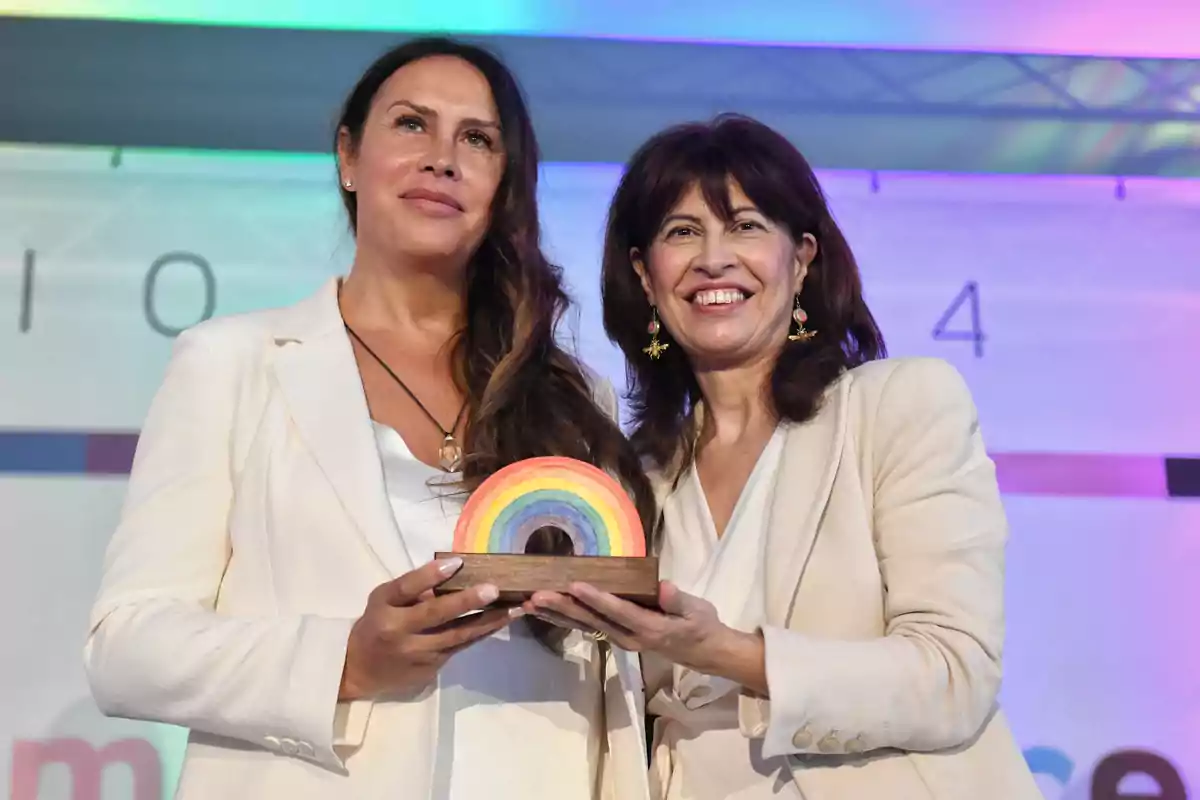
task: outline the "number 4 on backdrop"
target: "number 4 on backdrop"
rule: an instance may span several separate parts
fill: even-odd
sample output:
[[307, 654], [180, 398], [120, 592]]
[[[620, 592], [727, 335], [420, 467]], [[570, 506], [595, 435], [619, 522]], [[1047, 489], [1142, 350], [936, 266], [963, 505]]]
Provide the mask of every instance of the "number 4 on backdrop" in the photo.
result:
[[[983, 358], [983, 343], [986, 338], [981, 325], [980, 302], [980, 294], [977, 282], [968, 281], [943, 313], [935, 325], [932, 334], [933, 339], [941, 341], [968, 341], [973, 343], [975, 358]], [[969, 329], [958, 328], [954, 329], [949, 327], [964, 306], [968, 306], [965, 313], [969, 313]]]

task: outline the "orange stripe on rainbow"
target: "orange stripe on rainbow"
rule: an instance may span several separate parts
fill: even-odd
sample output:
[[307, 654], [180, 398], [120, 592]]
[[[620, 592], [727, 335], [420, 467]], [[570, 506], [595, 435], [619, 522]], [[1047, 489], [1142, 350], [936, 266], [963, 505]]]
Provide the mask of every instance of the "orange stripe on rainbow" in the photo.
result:
[[539, 457], [520, 461], [499, 470], [480, 485], [466, 503], [455, 530], [453, 550], [460, 553], [523, 553], [529, 537], [540, 527], [557, 527], [572, 539], [576, 555], [595, 556], [645, 557], [646, 552], [645, 535], [635, 507], [620, 483], [603, 471], [588, 463], [563, 457]]

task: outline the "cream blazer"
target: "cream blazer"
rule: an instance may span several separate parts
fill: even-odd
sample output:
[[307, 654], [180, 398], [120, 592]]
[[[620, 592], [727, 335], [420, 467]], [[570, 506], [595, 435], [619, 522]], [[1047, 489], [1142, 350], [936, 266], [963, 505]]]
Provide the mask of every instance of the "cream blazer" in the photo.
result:
[[[111, 542], [84, 652], [94, 699], [105, 714], [181, 725], [191, 730], [177, 798], [256, 798], [284, 800], [428, 797], [435, 738], [432, 692], [384, 701], [336, 702], [348, 634], [374, 586], [419, 566], [409, 561], [389, 506], [364, 393], [336, 302], [336, 281], [329, 281], [316, 296], [290, 308], [211, 320], [181, 335], [142, 431], [119, 526]], [[601, 764], [602, 797], [618, 800], [647, 798], [642, 678], [635, 655], [608, 650], [603, 725], [607, 726], [607, 750]], [[616, 396], [606, 382], [598, 387], [601, 402], [616, 415]]]
[[[763, 579], [769, 701], [739, 696], [739, 723], [744, 736], [761, 739], [764, 757], [787, 756], [792, 775], [805, 800], [1042, 800], [1040, 793], [997, 705], [1004, 633], [1003, 586], [1007, 526], [992, 462], [986, 454], [970, 392], [954, 367], [935, 359], [895, 359], [869, 363], [847, 373], [829, 389], [823, 406], [810, 422], [789, 426], [766, 530]], [[670, 488], [661, 476], [656, 481], [662, 502], [670, 502]]]

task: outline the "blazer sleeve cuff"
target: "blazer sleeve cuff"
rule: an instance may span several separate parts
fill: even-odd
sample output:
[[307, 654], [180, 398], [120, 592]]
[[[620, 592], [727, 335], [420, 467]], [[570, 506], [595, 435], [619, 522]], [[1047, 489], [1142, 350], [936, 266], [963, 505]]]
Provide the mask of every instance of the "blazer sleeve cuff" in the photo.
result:
[[337, 698], [344, 666], [347, 643], [354, 620], [307, 617], [304, 623], [283, 702], [285, 708], [278, 734], [264, 736], [263, 746], [278, 753], [311, 761], [338, 772], [345, 772], [344, 758], [362, 745], [373, 704], [370, 700], [339, 702]]
[[[763, 738], [763, 756], [767, 758], [803, 754], [855, 754], [867, 749], [862, 735], [854, 731], [840, 731], [821, 724], [830, 715], [814, 689], [821, 684], [823, 665], [810, 640], [802, 634], [782, 628], [766, 626], [762, 629], [765, 647], [765, 662], [769, 700], [744, 696], [739, 704], [739, 724], [745, 734], [756, 733]], [[840, 669], [849, 669], [844, 663]]]

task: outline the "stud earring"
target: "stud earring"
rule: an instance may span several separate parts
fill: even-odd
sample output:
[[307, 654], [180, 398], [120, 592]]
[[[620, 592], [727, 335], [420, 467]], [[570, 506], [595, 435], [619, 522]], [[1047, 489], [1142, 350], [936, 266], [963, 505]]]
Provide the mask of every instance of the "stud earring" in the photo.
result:
[[352, 181], [348, 180], [344, 180], [344, 187], [348, 190], [352, 189], [353, 185]]
[[652, 360], [658, 360], [664, 351], [669, 348], [669, 343], [661, 342], [658, 337], [661, 327], [658, 317], [656, 307], [652, 306], [652, 319], [647, 328], [647, 331], [651, 337], [650, 345], [643, 349], [643, 352], [649, 355]]
[[795, 341], [806, 342], [812, 339], [816, 335], [816, 331], [810, 331], [805, 328], [805, 324], [808, 318], [807, 313], [800, 307], [800, 297], [797, 293], [795, 300], [795, 305], [792, 317], [796, 325], [796, 329], [794, 333], [790, 333], [788, 337], [789, 341]]

